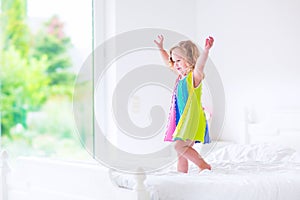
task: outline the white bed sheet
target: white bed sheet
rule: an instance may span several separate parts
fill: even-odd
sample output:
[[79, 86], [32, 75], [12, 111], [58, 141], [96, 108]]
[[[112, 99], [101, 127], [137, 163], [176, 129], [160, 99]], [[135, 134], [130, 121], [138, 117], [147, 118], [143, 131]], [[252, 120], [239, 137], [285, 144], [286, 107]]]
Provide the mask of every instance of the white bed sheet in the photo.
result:
[[[177, 173], [174, 165], [162, 171], [148, 174], [145, 182], [153, 200], [165, 200], [169, 199], [176, 200], [190, 200], [205, 199], [214, 200], [227, 199], [233, 200], [237, 199], [250, 200], [284, 200], [282, 199], [296, 200], [300, 199], [300, 155], [295, 151], [288, 148], [266, 144], [258, 145], [229, 145], [213, 151], [206, 156], [206, 160], [213, 166], [211, 171], [205, 170], [200, 173], [195, 165], [190, 165], [189, 174]], [[113, 173], [114, 181], [121, 187], [133, 189], [135, 183], [133, 175]]]

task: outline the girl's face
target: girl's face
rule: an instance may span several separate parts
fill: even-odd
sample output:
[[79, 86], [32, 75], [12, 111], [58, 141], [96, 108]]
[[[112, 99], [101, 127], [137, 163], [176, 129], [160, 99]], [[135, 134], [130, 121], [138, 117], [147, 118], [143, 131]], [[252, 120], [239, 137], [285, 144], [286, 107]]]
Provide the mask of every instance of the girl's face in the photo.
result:
[[175, 52], [172, 52], [171, 57], [173, 62], [173, 66], [178, 72], [180, 74], [184, 76], [187, 74], [189, 69], [186, 61], [183, 57], [179, 55]]

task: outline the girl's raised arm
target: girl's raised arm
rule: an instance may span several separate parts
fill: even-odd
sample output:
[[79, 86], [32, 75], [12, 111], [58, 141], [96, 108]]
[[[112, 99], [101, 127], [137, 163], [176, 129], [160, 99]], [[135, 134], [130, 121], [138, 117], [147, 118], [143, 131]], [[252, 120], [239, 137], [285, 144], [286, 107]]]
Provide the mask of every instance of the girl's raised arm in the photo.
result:
[[198, 86], [204, 77], [204, 69], [206, 62], [207, 61], [210, 48], [212, 47], [214, 42], [214, 38], [210, 36], [206, 39], [205, 44], [204, 51], [202, 52], [197, 60], [194, 71], [193, 75], [194, 77], [194, 82], [195, 86]]
[[169, 55], [167, 51], [163, 48], [163, 43], [164, 39], [163, 35], [158, 35], [158, 41], [156, 40], [154, 40], [154, 42], [157, 46], [159, 49], [164, 62], [168, 67], [169, 65]]

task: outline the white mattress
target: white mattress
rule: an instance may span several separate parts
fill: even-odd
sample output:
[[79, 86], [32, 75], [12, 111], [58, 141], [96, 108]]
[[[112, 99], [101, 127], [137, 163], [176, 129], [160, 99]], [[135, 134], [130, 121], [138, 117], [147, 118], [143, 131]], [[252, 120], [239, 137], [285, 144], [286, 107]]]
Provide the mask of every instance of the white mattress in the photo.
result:
[[[291, 149], [267, 144], [261, 145], [235, 145], [231, 144], [213, 151], [207, 154], [206, 159], [212, 166], [212, 171], [205, 170], [200, 173], [195, 165], [190, 165], [189, 174], [177, 173], [175, 165], [167, 169], [147, 175], [146, 183], [147, 187], [151, 194], [153, 200], [163, 200], [167, 199], [178, 200], [187, 200], [206, 199], [213, 200], [228, 199], [233, 200], [237, 199], [250, 200], [272, 200], [276, 199], [279, 200], [283, 199], [296, 200], [300, 199], [300, 157], [298, 153]], [[134, 176], [126, 174], [113, 173], [114, 180], [118, 186], [132, 189], [135, 183]]]

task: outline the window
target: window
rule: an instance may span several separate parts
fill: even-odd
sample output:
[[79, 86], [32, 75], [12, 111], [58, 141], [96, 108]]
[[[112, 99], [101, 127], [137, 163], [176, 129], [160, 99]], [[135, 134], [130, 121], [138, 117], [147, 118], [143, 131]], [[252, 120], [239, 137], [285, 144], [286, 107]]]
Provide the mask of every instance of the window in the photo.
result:
[[12, 157], [23, 156], [41, 156], [77, 160], [86, 160], [91, 158], [80, 143], [73, 117], [73, 104], [72, 100], [76, 75], [81, 66], [92, 51], [92, 8], [92, 0], [80, 0], [76, 1], [62, 0], [13, 0], [9, 1], [1, 0], [1, 37], [0, 44], [2, 49], [0, 58], [1, 72], [1, 141], [2, 148], [6, 148]]

